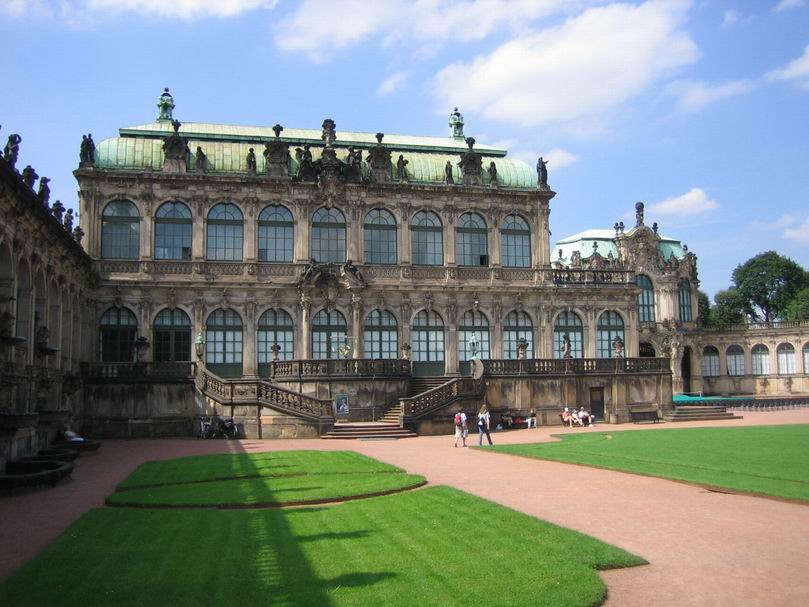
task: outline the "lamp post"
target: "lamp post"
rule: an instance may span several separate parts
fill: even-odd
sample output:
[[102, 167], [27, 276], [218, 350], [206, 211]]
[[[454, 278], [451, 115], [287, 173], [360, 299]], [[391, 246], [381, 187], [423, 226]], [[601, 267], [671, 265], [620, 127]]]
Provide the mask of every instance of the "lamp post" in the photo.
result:
[[198, 360], [202, 360], [203, 356], [205, 352], [205, 341], [202, 332], [199, 332], [195, 340], [195, 352]]

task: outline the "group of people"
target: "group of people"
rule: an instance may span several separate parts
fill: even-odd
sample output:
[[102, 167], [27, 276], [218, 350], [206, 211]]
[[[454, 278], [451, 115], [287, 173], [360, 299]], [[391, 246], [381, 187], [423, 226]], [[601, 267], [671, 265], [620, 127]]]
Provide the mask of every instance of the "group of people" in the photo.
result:
[[[565, 407], [560, 416], [564, 425], [587, 427], [594, 425], [595, 417], [582, 406], [578, 409]], [[493, 444], [490, 434], [491, 424], [491, 415], [485, 402], [480, 408], [477, 415], [478, 446], [482, 446], [484, 435], [488, 441], [489, 446]], [[460, 440], [463, 447], [467, 447], [466, 440], [469, 434], [469, 420], [467, 414], [462, 410], [454, 415], [455, 436], [454, 445], [457, 449]], [[531, 409], [527, 416], [523, 419], [519, 417], [514, 418], [507, 412], [502, 415], [496, 429], [509, 429], [514, 425], [523, 421], [527, 422], [527, 428], [537, 428], [537, 420], [535, 410]]]
[[586, 427], [594, 425], [594, 416], [583, 407], [582, 405], [578, 411], [573, 406], [572, 410], [567, 407], [566, 406], [561, 414], [562, 421], [564, 425], [568, 425], [572, 428], [574, 424], [579, 426]]
[[[480, 409], [477, 415], [477, 426], [479, 438], [478, 446], [482, 446], [484, 434], [486, 436], [489, 446], [493, 444], [490, 434], [491, 417], [486, 404], [483, 404]], [[462, 442], [463, 447], [467, 447], [466, 440], [469, 434], [468, 423], [468, 418], [464, 410], [455, 414], [454, 422], [455, 428], [455, 440], [454, 445], [457, 449], [459, 438]]]

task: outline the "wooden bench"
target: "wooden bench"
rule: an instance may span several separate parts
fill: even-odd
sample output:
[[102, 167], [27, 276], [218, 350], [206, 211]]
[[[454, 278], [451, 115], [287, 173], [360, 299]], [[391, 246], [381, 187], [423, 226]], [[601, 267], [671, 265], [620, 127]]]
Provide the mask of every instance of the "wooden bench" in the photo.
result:
[[657, 424], [660, 420], [657, 410], [644, 410], [638, 411], [630, 410], [629, 412], [633, 423], [637, 423], [643, 421], [651, 421]]

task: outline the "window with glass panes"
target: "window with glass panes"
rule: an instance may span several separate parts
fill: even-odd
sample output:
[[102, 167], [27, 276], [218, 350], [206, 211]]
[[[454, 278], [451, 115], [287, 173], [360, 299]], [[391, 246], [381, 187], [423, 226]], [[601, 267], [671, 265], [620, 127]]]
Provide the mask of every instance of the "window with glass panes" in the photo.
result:
[[109, 203], [105, 208], [102, 215], [101, 244], [101, 257], [109, 259], [137, 259], [139, 255], [139, 232], [140, 218], [137, 208], [132, 202], [121, 200]]
[[218, 371], [228, 376], [241, 374], [243, 349], [243, 326], [240, 316], [233, 310], [217, 309], [209, 315], [206, 326], [206, 362], [214, 372]]
[[346, 262], [346, 220], [342, 212], [335, 208], [328, 209], [322, 208], [315, 212], [312, 219], [311, 234], [311, 255], [317, 262], [324, 263], [329, 262], [342, 263]]
[[741, 376], [745, 375], [745, 367], [744, 352], [743, 348], [737, 345], [732, 345], [727, 348], [726, 353], [728, 376]]
[[655, 322], [655, 298], [653, 285], [651, 280], [647, 275], [638, 274], [636, 277], [636, 283], [640, 290], [638, 294], [638, 313], [640, 322]]
[[803, 358], [803, 364], [804, 374], [809, 375], [809, 343], [806, 343], [803, 348], [802, 352]]
[[791, 344], [783, 343], [778, 346], [776, 353], [777, 357], [778, 373], [783, 375], [794, 374], [796, 373], [795, 355], [795, 349]]
[[209, 213], [207, 224], [207, 259], [223, 261], [241, 261], [243, 257], [243, 243], [244, 227], [243, 216], [239, 208], [231, 203], [222, 203], [213, 207]]
[[158, 210], [155, 218], [154, 239], [155, 237], [154, 253], [155, 259], [184, 260], [190, 260], [192, 255], [192, 214], [186, 205], [180, 202], [166, 202]]
[[564, 336], [567, 335], [570, 342], [570, 354], [572, 358], [582, 358], [584, 350], [583, 341], [583, 324], [579, 315], [572, 311], [562, 311], [556, 318], [554, 325], [554, 335], [553, 339], [554, 349], [553, 357], [559, 359], [564, 358]]
[[693, 320], [690, 282], [686, 279], [682, 279], [679, 284], [679, 302], [680, 320], [687, 322]]
[[364, 224], [364, 262], [370, 264], [388, 264], [392, 265], [397, 263], [397, 228], [395, 218], [389, 211], [382, 209], [374, 209], [366, 214]]
[[456, 261], [459, 266], [488, 266], [488, 233], [485, 221], [481, 216], [475, 213], [464, 213], [458, 220], [456, 239]]
[[472, 310], [468, 310], [462, 316], [458, 328], [458, 353], [459, 361], [463, 362], [472, 359], [474, 354], [471, 343], [473, 336], [477, 339], [477, 357], [481, 359], [487, 359], [491, 358], [490, 351], [490, 341], [489, 322], [485, 315], [481, 312]]
[[417, 265], [443, 265], [444, 261], [443, 254], [443, 228], [440, 220], [436, 214], [428, 211], [420, 211], [415, 214], [411, 223], [411, 248], [412, 264]]
[[335, 359], [342, 358], [339, 348], [347, 344], [347, 326], [345, 318], [342, 313], [336, 310], [321, 310], [315, 315], [312, 325], [312, 355], [314, 359]]
[[277, 309], [269, 309], [262, 314], [258, 320], [257, 347], [258, 360], [259, 364], [267, 364], [272, 362], [272, 346], [277, 343], [281, 348], [278, 355], [279, 360], [294, 360], [294, 327], [292, 318], [285, 310]]
[[620, 337], [624, 345], [624, 350], [623, 354], [626, 355], [626, 341], [624, 331], [624, 323], [620, 315], [615, 311], [606, 311], [601, 314], [597, 323], [597, 357], [602, 358], [611, 358], [613, 355], [613, 342], [616, 337]]
[[101, 316], [100, 323], [100, 353], [102, 362], [132, 362], [135, 357], [134, 346], [137, 335], [138, 325], [135, 315], [127, 308], [118, 308], [112, 307]]
[[531, 238], [529, 226], [523, 218], [517, 215], [509, 215], [503, 219], [501, 234], [501, 261], [503, 266], [508, 267], [531, 267]]
[[719, 352], [717, 348], [713, 346], [707, 346], [703, 349], [702, 368], [702, 375], [705, 377], [718, 377], [720, 374], [720, 367]]
[[285, 207], [281, 205], [271, 205], [264, 208], [258, 217], [258, 260], [264, 262], [289, 262], [293, 260], [294, 221], [291, 212]]
[[398, 359], [398, 328], [396, 319], [390, 311], [375, 309], [370, 312], [365, 319], [364, 332], [364, 348], [363, 353], [366, 358], [379, 359]]
[[191, 323], [187, 314], [179, 308], [173, 309], [164, 309], [156, 316], [153, 324], [154, 338], [154, 359], [159, 362], [180, 361], [191, 361]]
[[444, 326], [443, 319], [434, 311], [421, 310], [414, 319], [412, 329], [413, 349], [412, 356], [414, 362], [443, 362], [445, 350]]
[[752, 375], [766, 375], [770, 374], [770, 356], [769, 349], [764, 345], [760, 344], [753, 347], [751, 351]]
[[520, 339], [524, 339], [529, 343], [526, 353], [526, 358], [533, 358], [534, 346], [533, 341], [533, 329], [530, 317], [525, 312], [516, 310], [510, 312], [506, 317], [503, 326], [503, 347], [504, 355], [506, 359], [517, 359], [517, 345]]

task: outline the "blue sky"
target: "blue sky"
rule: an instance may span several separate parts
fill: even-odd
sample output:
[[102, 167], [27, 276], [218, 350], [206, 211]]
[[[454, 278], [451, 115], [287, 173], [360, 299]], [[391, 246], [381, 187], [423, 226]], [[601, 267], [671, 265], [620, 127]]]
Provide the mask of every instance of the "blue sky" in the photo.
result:
[[52, 179], [52, 198], [74, 207], [77, 187], [70, 172], [77, 166], [80, 135], [91, 131], [96, 141], [116, 134], [119, 127], [150, 122], [156, 115], [155, 101], [165, 85], [170, 87], [177, 105], [175, 116], [188, 121], [318, 128], [324, 118], [333, 117], [339, 130], [435, 135], [446, 134], [448, 113], [457, 105], [465, 116], [467, 133], [482, 142], [502, 145], [533, 166], [539, 154], [551, 159], [549, 183], [558, 194], [552, 203], [552, 239], [631, 218], [636, 200], [647, 203], [647, 222], [657, 221], [663, 234], [680, 238], [698, 255], [702, 288], [710, 294], [728, 285], [733, 268], [754, 254], [771, 248], [809, 267], [809, 0], [667, 0], [623, 3], [581, 0], [297, 0], [1, 0], [0, 31], [5, 57], [0, 116], [2, 142], [13, 131], [23, 135], [20, 165], [30, 164]]

